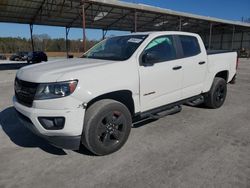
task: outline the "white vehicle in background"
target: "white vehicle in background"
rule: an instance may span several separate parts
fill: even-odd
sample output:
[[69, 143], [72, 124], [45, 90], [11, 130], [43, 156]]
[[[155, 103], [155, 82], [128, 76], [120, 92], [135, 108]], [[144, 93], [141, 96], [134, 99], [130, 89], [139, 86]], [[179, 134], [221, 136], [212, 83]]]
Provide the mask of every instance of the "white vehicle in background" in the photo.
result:
[[180, 110], [180, 105], [185, 103], [198, 104], [203, 103], [210, 108], [218, 108], [222, 106], [225, 100], [227, 92], [227, 83], [235, 81], [237, 62], [237, 52], [207, 52], [200, 36], [196, 34], [181, 32], [151, 32], [149, 33], [135, 33], [128, 35], [110, 38], [101, 42], [85, 53], [82, 59], [71, 59], [60, 62], [51, 62], [24, 67], [17, 72], [15, 83], [15, 95], [12, 100], [20, 118], [28, 128], [57, 147], [68, 149], [79, 149], [80, 144], [84, 145], [92, 152], [97, 155], [105, 155], [116, 151], [124, 145], [128, 138], [133, 121], [145, 118], [158, 118]]

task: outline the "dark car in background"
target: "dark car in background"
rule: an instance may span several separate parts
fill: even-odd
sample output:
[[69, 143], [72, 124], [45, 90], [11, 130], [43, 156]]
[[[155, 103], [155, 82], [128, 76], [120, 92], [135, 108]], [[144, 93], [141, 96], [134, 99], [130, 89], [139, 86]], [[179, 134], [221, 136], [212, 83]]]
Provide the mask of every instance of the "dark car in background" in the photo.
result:
[[47, 55], [43, 52], [41, 51], [36, 51], [28, 53], [27, 62], [30, 63], [39, 63], [43, 61], [48, 61]]
[[18, 53], [12, 55], [12, 57], [11, 55], [9, 59], [12, 61], [26, 61], [28, 56], [28, 52], [16, 52]]
[[250, 50], [248, 50], [244, 48], [240, 49], [238, 52], [238, 56], [241, 58], [249, 58], [250, 56]]
[[0, 60], [6, 60], [7, 59], [5, 55], [1, 54], [0, 55]]

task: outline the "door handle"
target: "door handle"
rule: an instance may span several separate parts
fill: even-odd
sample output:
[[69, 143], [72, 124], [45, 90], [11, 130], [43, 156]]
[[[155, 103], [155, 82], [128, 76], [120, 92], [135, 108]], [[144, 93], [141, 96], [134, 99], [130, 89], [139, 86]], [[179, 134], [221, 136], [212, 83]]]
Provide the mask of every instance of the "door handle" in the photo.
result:
[[182, 68], [182, 66], [176, 66], [172, 68], [174, 70], [178, 70]]
[[199, 65], [202, 65], [206, 63], [205, 61], [201, 61], [203, 62], [199, 62]]

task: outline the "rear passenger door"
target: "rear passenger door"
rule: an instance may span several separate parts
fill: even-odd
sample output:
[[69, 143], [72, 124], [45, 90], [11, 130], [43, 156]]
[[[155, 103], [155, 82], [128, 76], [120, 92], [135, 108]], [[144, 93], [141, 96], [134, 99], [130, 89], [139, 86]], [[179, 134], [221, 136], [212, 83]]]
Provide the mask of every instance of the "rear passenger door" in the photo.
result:
[[199, 43], [202, 43], [201, 39], [196, 37], [197, 36], [181, 35], [177, 35], [178, 44], [181, 51], [181, 59], [183, 63], [182, 65], [183, 67], [183, 77], [182, 88], [183, 86], [182, 94], [182, 98], [185, 99], [199, 94], [202, 92], [204, 81], [206, 77], [207, 63], [207, 57], [206, 52], [202, 52], [201, 48]]

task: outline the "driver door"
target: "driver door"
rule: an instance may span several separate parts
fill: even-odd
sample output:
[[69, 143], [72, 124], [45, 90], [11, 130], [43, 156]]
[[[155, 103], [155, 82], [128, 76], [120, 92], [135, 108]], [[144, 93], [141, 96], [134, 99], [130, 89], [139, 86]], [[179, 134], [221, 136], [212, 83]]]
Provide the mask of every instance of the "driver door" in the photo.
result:
[[165, 36], [161, 36], [154, 39], [150, 42], [144, 50], [141, 56], [140, 61], [139, 73], [140, 75], [140, 94], [141, 110], [145, 111], [168, 104], [181, 100], [182, 88], [182, 80], [183, 74], [182, 65], [182, 61], [178, 59], [179, 55], [176, 49], [176, 44], [174, 36], [169, 35]]

